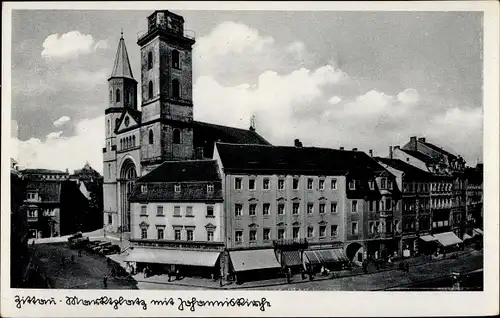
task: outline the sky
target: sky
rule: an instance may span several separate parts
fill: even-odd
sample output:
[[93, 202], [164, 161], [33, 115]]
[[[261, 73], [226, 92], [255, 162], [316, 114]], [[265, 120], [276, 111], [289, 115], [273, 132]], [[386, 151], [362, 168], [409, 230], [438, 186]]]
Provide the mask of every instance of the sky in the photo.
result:
[[[324, 11], [318, 12], [296, 11], [174, 11], [185, 18], [185, 28], [196, 32], [196, 42], [193, 51], [193, 92], [195, 120], [243, 128], [248, 128], [253, 115], [258, 133], [275, 145], [293, 145], [293, 139], [300, 139], [305, 146], [357, 148], [366, 152], [372, 148], [375, 156], [387, 156], [390, 145], [405, 145], [411, 136], [426, 137], [428, 141], [462, 156], [472, 166], [482, 159], [483, 100], [482, 12], [347, 12]], [[12, 155], [22, 167], [70, 170], [81, 168], [86, 162], [102, 173], [102, 148], [104, 144], [104, 111], [108, 106], [107, 85], [122, 28], [135, 79], [140, 82], [140, 62], [137, 35], [148, 28], [146, 18], [153, 11], [88, 11], [14, 10], [12, 16]]]

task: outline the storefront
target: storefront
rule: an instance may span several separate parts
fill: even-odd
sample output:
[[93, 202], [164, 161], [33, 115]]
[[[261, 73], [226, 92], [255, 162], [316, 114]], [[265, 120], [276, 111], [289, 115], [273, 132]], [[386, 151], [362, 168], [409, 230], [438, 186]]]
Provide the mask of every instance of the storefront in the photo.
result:
[[177, 270], [181, 276], [197, 276], [209, 278], [212, 274], [217, 275], [220, 271], [220, 252], [211, 251], [178, 250], [170, 249], [134, 247], [128, 253], [128, 255], [124, 256], [123, 261], [134, 265], [139, 273], [146, 267], [150, 269], [152, 274], [162, 274], [175, 273]]
[[417, 239], [415, 235], [410, 235], [412, 236], [403, 237], [402, 242], [402, 253], [403, 257], [411, 257], [415, 256], [416, 252], [417, 243]]
[[274, 249], [261, 249], [259, 250], [249, 250], [231, 251], [229, 252], [230, 262], [230, 270], [232, 275], [237, 282], [241, 283], [245, 281], [272, 278], [279, 276], [281, 266], [276, 257]]
[[340, 270], [348, 268], [349, 260], [346, 254], [343, 249], [337, 249], [333, 248], [331, 249], [326, 249], [308, 250], [304, 251], [304, 255], [303, 260], [305, 268], [309, 268], [316, 273], [320, 271], [322, 267], [326, 268], [330, 270]]
[[437, 251], [437, 240], [434, 236], [430, 235], [424, 235], [419, 237], [420, 241], [420, 246], [419, 250], [421, 254], [430, 255]]
[[441, 247], [446, 251], [450, 251], [456, 249], [458, 249], [463, 243], [463, 241], [452, 232], [446, 232], [442, 233], [437, 233], [433, 235], [436, 239]]

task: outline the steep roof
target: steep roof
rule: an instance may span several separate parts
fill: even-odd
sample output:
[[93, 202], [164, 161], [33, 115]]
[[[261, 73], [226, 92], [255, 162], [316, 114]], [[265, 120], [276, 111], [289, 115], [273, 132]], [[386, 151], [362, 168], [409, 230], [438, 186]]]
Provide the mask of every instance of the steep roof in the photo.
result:
[[429, 164], [437, 162], [435, 161], [437, 160], [420, 152], [411, 150], [404, 149], [400, 148], [400, 150], [422, 161]]
[[403, 172], [406, 178], [413, 180], [432, 180], [432, 175], [428, 172], [415, 167], [401, 160], [397, 159], [384, 158], [380, 157], [375, 157], [376, 160], [393, 168], [399, 170]]
[[147, 191], [142, 192], [140, 183], [134, 187], [131, 197], [128, 199], [132, 202], [211, 202], [221, 202], [223, 198], [222, 193], [222, 184], [220, 180], [218, 181], [211, 182], [214, 186], [214, 191], [209, 193], [207, 190], [206, 182], [193, 182], [181, 183], [181, 192], [175, 192], [174, 186], [176, 182], [167, 182], [147, 183]]
[[26, 174], [66, 174], [68, 173], [59, 170], [45, 169], [25, 169], [20, 171], [23, 173]]
[[43, 204], [44, 203], [50, 203], [48, 202], [56, 203], [60, 203], [61, 182], [53, 181], [43, 181], [39, 182], [29, 182], [27, 186], [27, 190], [38, 190], [38, 193]]
[[120, 39], [114, 63], [112, 72], [110, 77], [123, 77], [135, 80], [133, 76], [127, 51], [124, 39], [123, 38], [123, 33]]
[[218, 168], [215, 160], [189, 160], [185, 161], [167, 161], [163, 163], [158, 167], [139, 179], [137, 183], [162, 182], [179, 182], [202, 181], [219, 181], [220, 177], [218, 173]]
[[453, 154], [431, 143], [420, 141], [418, 141], [430, 148], [447, 156], [451, 158], [455, 159], [458, 157]]
[[349, 172], [356, 175], [360, 175], [364, 172], [375, 171], [379, 172], [386, 170], [365, 153], [358, 151], [351, 151], [311, 147], [298, 147], [259, 145], [216, 143], [217, 150], [220, 156], [222, 163], [225, 172], [284, 174], [294, 173], [299, 174], [319, 174], [330, 175], [345, 174]]
[[82, 169], [77, 169], [74, 171], [74, 175], [85, 175], [90, 176], [101, 177], [101, 175], [87, 163], [86, 163]]

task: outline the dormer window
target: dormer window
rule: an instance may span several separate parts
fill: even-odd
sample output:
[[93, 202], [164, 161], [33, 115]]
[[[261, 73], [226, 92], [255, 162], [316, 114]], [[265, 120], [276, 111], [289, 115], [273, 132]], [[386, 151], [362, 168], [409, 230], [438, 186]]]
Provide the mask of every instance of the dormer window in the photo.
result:
[[393, 188], [393, 185], [392, 180], [388, 180], [387, 183], [389, 191], [390, 190], [394, 189]]
[[213, 193], [214, 191], [214, 185], [212, 184], [208, 184], [207, 187], [207, 193]]
[[387, 179], [383, 178], [381, 180], [381, 189], [386, 189], [386, 180]]
[[174, 184], [174, 190], [176, 193], [180, 193], [181, 191], [181, 186], [180, 184], [176, 184], [175, 186]]

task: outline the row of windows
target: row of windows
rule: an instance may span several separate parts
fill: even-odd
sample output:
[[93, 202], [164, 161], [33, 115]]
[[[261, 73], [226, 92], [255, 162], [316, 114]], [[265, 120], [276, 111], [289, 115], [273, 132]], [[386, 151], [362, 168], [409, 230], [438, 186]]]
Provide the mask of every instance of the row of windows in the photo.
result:
[[452, 184], [450, 183], [445, 183], [447, 184], [442, 183], [436, 184], [437, 183], [432, 183], [431, 186], [431, 191], [451, 191], [452, 189]]
[[[269, 241], [274, 238], [271, 238], [271, 228], [263, 228], [262, 235], [262, 241]], [[235, 241], [237, 245], [243, 243], [243, 230], [235, 230]], [[250, 229], [248, 237], [250, 243], [256, 242], [257, 238], [257, 229]], [[319, 238], [327, 238], [327, 225], [319, 225]], [[300, 227], [292, 227], [292, 239], [300, 239]], [[338, 225], [330, 225], [330, 237], [337, 237], [338, 233]], [[314, 238], [315, 234], [315, 228], [312, 226], [307, 226], [307, 238]], [[285, 228], [277, 228], [277, 239], [285, 239]]]
[[[132, 91], [128, 91], [125, 95], [125, 104], [129, 104], [131, 103], [133, 98], [132, 95]], [[116, 89], [115, 94], [115, 102], [117, 103], [121, 102], [121, 91], [120, 89]], [[113, 100], [113, 91], [110, 91], [109, 98], [111, 103]]]
[[[174, 231], [174, 239], [178, 241], [184, 240], [189, 241], [194, 241], [195, 239], [194, 233], [194, 229], [190, 228], [185, 230], [185, 234], [183, 236], [183, 231], [179, 228], [175, 228]], [[156, 239], [160, 240], [164, 240], [165, 238], [165, 228], [161, 227], [157, 227], [157, 235]], [[214, 241], [214, 230], [210, 229], [206, 229], [206, 241]], [[141, 239], [148, 239], [148, 233], [147, 228], [141, 228]]]
[[429, 190], [429, 185], [426, 183], [404, 183], [403, 186], [403, 192], [411, 192], [409, 193], [418, 192], [428, 192]]
[[[392, 180], [388, 180], [382, 177], [380, 187], [382, 189], [388, 189], [392, 190], [393, 186]], [[239, 177], [235, 177], [235, 190], [243, 190], [243, 178]], [[262, 190], [269, 190], [271, 186], [270, 178], [264, 178], [262, 181]], [[285, 190], [285, 178], [279, 178], [277, 184], [277, 190]], [[248, 181], [248, 190], [256, 190], [256, 182], [254, 178], [250, 178]], [[307, 178], [307, 190], [313, 190], [315, 185], [314, 178]], [[326, 179], [318, 179], [318, 190], [325, 190], [326, 184]], [[299, 190], [299, 178], [295, 177], [292, 182], [292, 190]], [[337, 179], [330, 179], [330, 190], [337, 190]], [[351, 179], [348, 183], [349, 190], [356, 190], [356, 181]], [[370, 190], [375, 190], [375, 185], [374, 181], [369, 181], [369, 186]]]
[[[214, 191], [214, 186], [213, 184], [209, 184], [206, 186], [206, 190], [208, 194], [212, 194]], [[174, 187], [174, 192], [176, 193], [180, 193], [182, 188], [181, 185], [182, 184], [175, 184]], [[141, 192], [147, 192], [148, 188], [147, 189], [147, 185], [141, 185]]]
[[[243, 190], [243, 178], [239, 177], [235, 177], [235, 190]], [[269, 190], [271, 186], [270, 178], [264, 178], [262, 182], [262, 190]], [[256, 190], [256, 181], [253, 177], [248, 180], [248, 190]], [[283, 178], [278, 179], [277, 188], [279, 190], [285, 190], [285, 179]], [[307, 184], [307, 190], [313, 190], [314, 186], [314, 179], [308, 177]], [[299, 178], [294, 178], [292, 184], [293, 190], [299, 190]], [[325, 189], [325, 179], [320, 179], [317, 187], [321, 190]], [[333, 190], [337, 189], [337, 179], [332, 179], [329, 187]]]
[[[173, 50], [171, 53], [171, 65], [173, 68], [180, 69], [180, 54], [178, 50]], [[151, 52], [148, 52], [148, 70], [151, 70], [153, 67], [154, 62], [153, 59], [153, 52], [149, 51]]]
[[[248, 209], [248, 215], [253, 216], [257, 215], [257, 204], [250, 203]], [[270, 215], [271, 205], [270, 203], [262, 203], [262, 215]], [[277, 215], [286, 215], [286, 205], [281, 203], [277, 205]], [[243, 204], [235, 204], [235, 216], [242, 216], [244, 212], [243, 211]], [[300, 214], [300, 203], [296, 202], [292, 204], [292, 214], [296, 215]], [[306, 208], [307, 214], [313, 214], [315, 205], [314, 203], [307, 203]], [[326, 203], [319, 203], [318, 208], [318, 213], [322, 214], [326, 213]], [[337, 213], [337, 202], [330, 202], [330, 213]], [[353, 200], [353, 212], [357, 212], [357, 202]]]
[[[212, 205], [206, 205], [206, 216], [209, 217], [213, 217], [214, 215], [214, 206]], [[164, 207], [160, 205], [156, 205], [156, 216], [165, 216], [164, 211]], [[193, 216], [193, 207], [191, 206], [186, 206], [185, 209], [184, 216], [191, 217]], [[181, 213], [181, 206], [174, 206], [173, 215], [173, 216], [180, 217], [184, 214]], [[140, 215], [143, 216], [148, 216], [148, 214], [147, 205], [142, 205]]]
[[449, 226], [449, 221], [447, 220], [443, 220], [445, 221], [435, 221], [432, 223], [432, 227], [434, 228], [438, 227]]
[[[178, 79], [174, 79], [171, 81], [172, 89], [172, 97], [176, 98], [180, 98], [180, 83]], [[149, 81], [148, 86], [148, 98], [151, 99], [154, 97], [154, 86], [152, 81]]]
[[448, 198], [449, 199], [440, 198], [438, 199], [431, 199], [431, 203], [432, 207], [450, 207], [452, 204], [452, 199]]
[[120, 139], [120, 149], [125, 149], [132, 148], [136, 146], [136, 139], [135, 135], [131, 136], [130, 136]]

